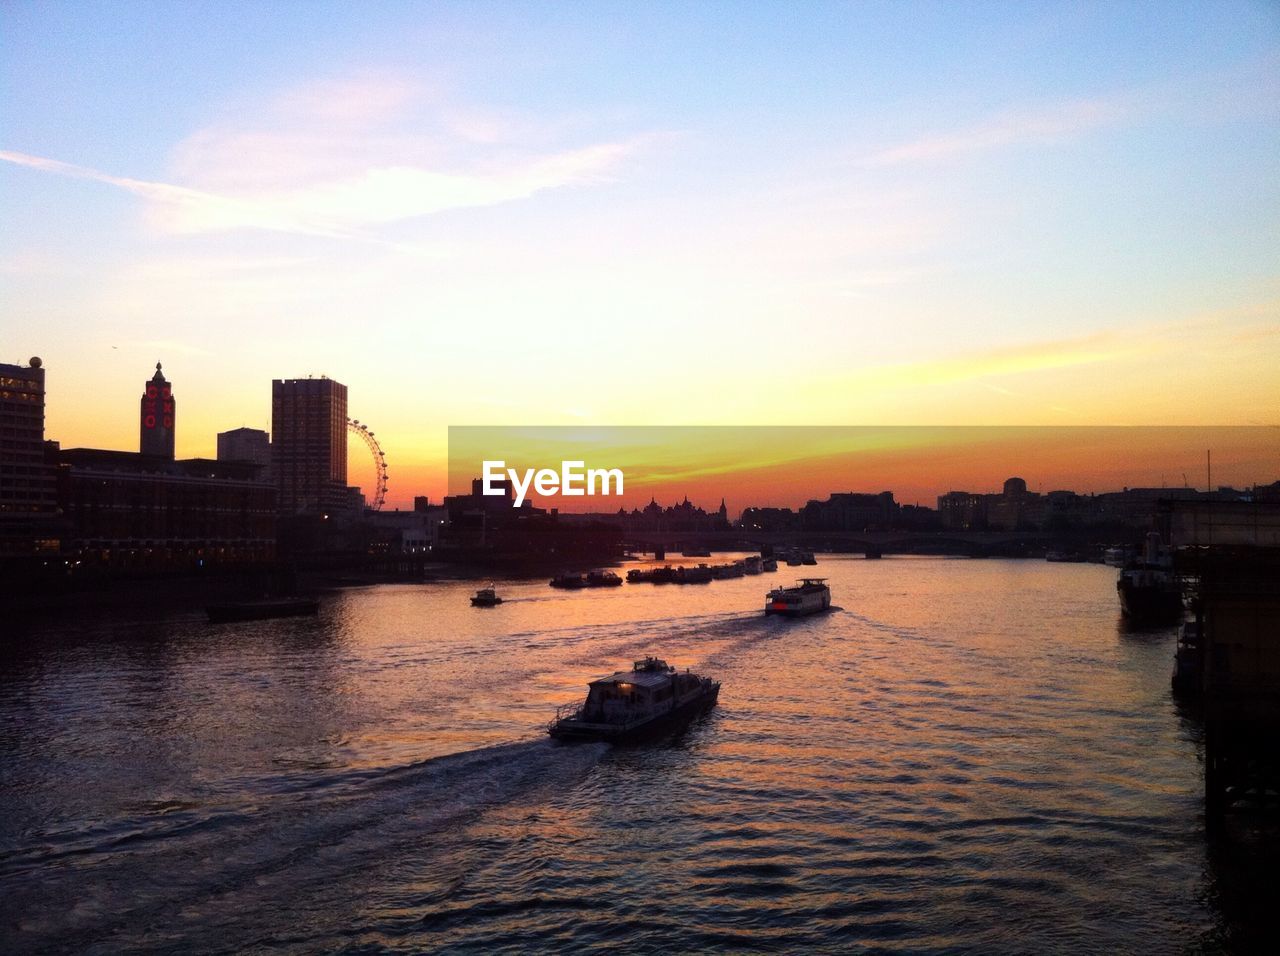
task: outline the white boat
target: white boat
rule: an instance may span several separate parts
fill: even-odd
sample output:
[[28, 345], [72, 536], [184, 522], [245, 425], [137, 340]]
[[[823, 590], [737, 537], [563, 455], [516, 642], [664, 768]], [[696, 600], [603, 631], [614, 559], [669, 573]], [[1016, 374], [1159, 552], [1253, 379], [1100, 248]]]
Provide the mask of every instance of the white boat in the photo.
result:
[[771, 590], [766, 596], [765, 615], [776, 614], [787, 616], [803, 616], [828, 610], [831, 606], [830, 588], [825, 584], [826, 578], [803, 578], [794, 587], [782, 587]]
[[548, 732], [554, 738], [569, 740], [600, 740], [621, 742], [645, 739], [679, 730], [699, 714], [713, 707], [717, 703], [720, 682], [685, 671], [681, 673], [659, 658], [647, 657], [635, 662], [630, 672], [622, 671], [590, 683], [587, 701], [562, 707], [549, 725]]

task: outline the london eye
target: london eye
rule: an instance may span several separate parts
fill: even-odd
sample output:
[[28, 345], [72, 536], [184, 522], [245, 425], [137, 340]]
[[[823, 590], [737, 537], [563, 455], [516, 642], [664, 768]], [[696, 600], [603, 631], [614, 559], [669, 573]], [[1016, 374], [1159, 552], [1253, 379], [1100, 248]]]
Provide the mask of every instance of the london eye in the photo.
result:
[[388, 485], [388, 473], [385, 458], [385, 454], [376, 439], [374, 432], [358, 420], [348, 418], [347, 423], [348, 431], [360, 437], [370, 450], [375, 470], [375, 490], [369, 501], [370, 510], [380, 511], [385, 502]]

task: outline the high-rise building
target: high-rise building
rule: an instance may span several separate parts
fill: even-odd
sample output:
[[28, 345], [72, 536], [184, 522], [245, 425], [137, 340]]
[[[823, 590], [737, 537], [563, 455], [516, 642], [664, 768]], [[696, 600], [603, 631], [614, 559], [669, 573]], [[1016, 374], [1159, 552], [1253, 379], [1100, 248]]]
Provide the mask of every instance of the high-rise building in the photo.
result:
[[155, 375], [145, 383], [140, 405], [140, 453], [172, 459], [175, 455], [175, 404], [171, 385], [162, 373], [161, 364], [157, 361]]
[[271, 450], [268, 432], [258, 429], [242, 427], [217, 434], [217, 460], [251, 462], [260, 466], [260, 476], [265, 478], [270, 474]]
[[347, 485], [347, 387], [327, 377], [272, 381], [272, 470], [278, 493], [278, 505], [281, 514], [341, 512], [349, 508]]
[[[45, 375], [40, 359], [33, 357], [27, 366], [0, 364], [0, 554], [29, 555], [43, 549], [42, 542], [52, 533], [51, 520], [57, 509], [55, 472], [45, 461], [44, 434]], [[56, 548], [56, 541], [46, 545]]]

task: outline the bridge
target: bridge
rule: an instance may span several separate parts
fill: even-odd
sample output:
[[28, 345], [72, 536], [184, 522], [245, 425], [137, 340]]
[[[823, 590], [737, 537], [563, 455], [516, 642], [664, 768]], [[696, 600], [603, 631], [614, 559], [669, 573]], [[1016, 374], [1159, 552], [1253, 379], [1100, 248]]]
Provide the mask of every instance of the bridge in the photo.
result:
[[1061, 537], [1039, 531], [1013, 532], [940, 531], [815, 531], [769, 532], [744, 529], [732, 529], [725, 531], [670, 531], [628, 532], [624, 539], [630, 551], [642, 553], [661, 549], [668, 552], [680, 552], [684, 547], [700, 546], [713, 551], [758, 551], [769, 546], [776, 550], [797, 547], [823, 551], [876, 553], [997, 555], [1020, 554], [1043, 549]]

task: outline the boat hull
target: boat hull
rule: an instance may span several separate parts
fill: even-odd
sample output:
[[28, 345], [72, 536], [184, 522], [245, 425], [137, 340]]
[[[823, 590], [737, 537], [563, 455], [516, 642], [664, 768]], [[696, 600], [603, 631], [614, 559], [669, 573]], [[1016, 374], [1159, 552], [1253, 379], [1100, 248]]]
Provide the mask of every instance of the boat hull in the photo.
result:
[[720, 685], [716, 682], [707, 690], [683, 702], [676, 707], [641, 722], [625, 725], [611, 725], [582, 722], [572, 718], [561, 719], [553, 723], [547, 732], [552, 738], [568, 742], [589, 741], [603, 741], [613, 743], [637, 743], [661, 738], [682, 730], [697, 717], [717, 705]]
[[249, 602], [234, 604], [211, 605], [206, 608], [209, 620], [216, 623], [297, 616], [306, 616], [318, 614], [319, 600], [291, 600], [268, 602]]
[[1123, 579], [1116, 583], [1122, 611], [1127, 618], [1136, 623], [1174, 623], [1181, 617], [1183, 609], [1181, 595], [1177, 589], [1135, 585]]
[[826, 612], [830, 610], [830, 604], [826, 605], [818, 605], [807, 607], [789, 607], [781, 608], [771, 605], [765, 607], [765, 615], [770, 616], [793, 617], [803, 617]]

